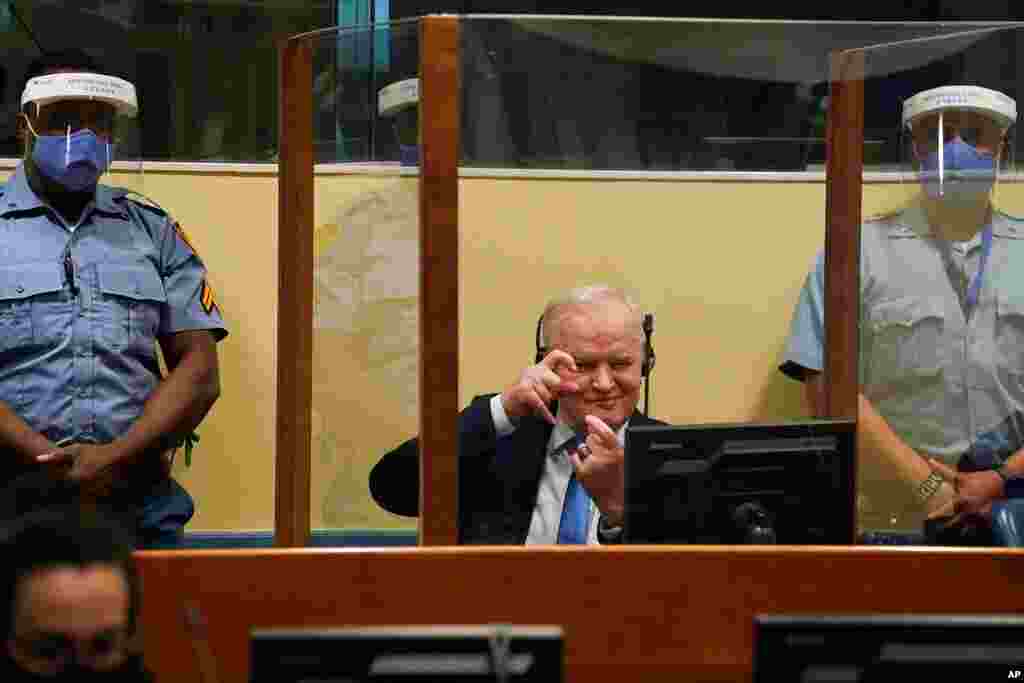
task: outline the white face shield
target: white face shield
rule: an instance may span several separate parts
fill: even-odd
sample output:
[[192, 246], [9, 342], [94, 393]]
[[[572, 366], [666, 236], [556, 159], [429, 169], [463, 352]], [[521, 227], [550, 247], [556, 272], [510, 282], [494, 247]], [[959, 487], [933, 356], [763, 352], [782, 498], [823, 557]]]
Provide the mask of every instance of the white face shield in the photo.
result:
[[1012, 168], [1012, 145], [1007, 144], [1007, 136], [1017, 116], [1015, 101], [998, 91], [976, 86], [944, 86], [919, 93], [904, 101], [902, 115], [902, 165], [906, 172], [903, 176], [913, 178], [929, 198], [953, 205], [974, 203], [989, 197], [1001, 174]]
[[[138, 159], [137, 95], [134, 85], [122, 78], [96, 73], [66, 72], [41, 75], [28, 80], [21, 97], [22, 112], [27, 112], [25, 119], [33, 144], [27, 146], [38, 169], [53, 180], [71, 190], [85, 190], [94, 187], [100, 176], [109, 171], [122, 176], [115, 183], [135, 189], [141, 188], [141, 165]], [[115, 165], [115, 154], [121, 161]]]
[[22, 108], [31, 103], [39, 107], [61, 100], [85, 100], [105, 102], [113, 107], [119, 115], [131, 118], [136, 117], [138, 110], [136, 91], [133, 84], [123, 79], [103, 74], [69, 72], [48, 74], [35, 77], [28, 81], [22, 94], [21, 101]]

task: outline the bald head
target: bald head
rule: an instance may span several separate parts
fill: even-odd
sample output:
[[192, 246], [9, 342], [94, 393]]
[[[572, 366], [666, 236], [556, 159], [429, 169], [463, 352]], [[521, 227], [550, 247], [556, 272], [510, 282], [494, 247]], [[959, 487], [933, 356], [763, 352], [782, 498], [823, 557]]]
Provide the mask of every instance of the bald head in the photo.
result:
[[600, 284], [575, 287], [561, 297], [550, 300], [544, 311], [542, 322], [542, 335], [543, 345], [548, 348], [556, 347], [563, 338], [563, 323], [567, 314], [584, 310], [596, 311], [603, 310], [625, 316], [631, 328], [635, 328], [637, 339], [643, 341], [642, 312], [625, 290]]

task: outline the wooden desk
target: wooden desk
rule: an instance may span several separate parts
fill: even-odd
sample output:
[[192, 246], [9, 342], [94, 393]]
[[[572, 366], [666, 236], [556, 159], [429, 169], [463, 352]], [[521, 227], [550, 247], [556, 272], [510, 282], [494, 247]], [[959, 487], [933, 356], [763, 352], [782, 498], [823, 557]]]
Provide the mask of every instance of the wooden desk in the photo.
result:
[[566, 680], [741, 681], [750, 679], [754, 615], [765, 613], [1010, 613], [1024, 609], [1024, 551], [912, 548], [637, 547], [616, 548], [472, 548], [141, 552], [136, 555], [143, 584], [142, 622], [147, 659], [162, 683], [198, 679], [197, 664], [182, 622], [182, 604], [188, 600], [200, 606], [209, 623], [211, 645], [218, 659], [221, 683], [242, 683], [248, 680], [248, 634], [251, 627], [423, 624], [557, 624], [566, 630]]

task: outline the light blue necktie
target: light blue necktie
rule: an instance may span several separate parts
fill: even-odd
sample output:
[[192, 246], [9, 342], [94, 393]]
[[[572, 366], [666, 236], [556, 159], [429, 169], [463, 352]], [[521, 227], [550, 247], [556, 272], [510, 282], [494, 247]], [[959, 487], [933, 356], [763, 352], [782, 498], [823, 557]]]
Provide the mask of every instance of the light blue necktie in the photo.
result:
[[[557, 539], [558, 544], [585, 544], [587, 540], [587, 534], [590, 515], [590, 507], [591, 499], [585, 488], [578, 480], [574, 471], [570, 477], [564, 501], [559, 527]], [[584, 441], [577, 435], [562, 445], [559, 450], [567, 453], [574, 450]]]

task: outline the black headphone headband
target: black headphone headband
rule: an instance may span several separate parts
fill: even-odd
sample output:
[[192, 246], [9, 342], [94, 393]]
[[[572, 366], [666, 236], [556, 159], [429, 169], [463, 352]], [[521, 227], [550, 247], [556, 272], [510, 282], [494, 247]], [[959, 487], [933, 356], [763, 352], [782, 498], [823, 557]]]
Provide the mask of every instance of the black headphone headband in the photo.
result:
[[[641, 367], [642, 377], [646, 379], [654, 368], [656, 357], [652, 344], [653, 328], [653, 314], [645, 313], [642, 318], [642, 328], [644, 335], [644, 356]], [[535, 363], [539, 363], [549, 354], [549, 349], [543, 345], [542, 335], [544, 315], [542, 314], [537, 322], [535, 334]]]

